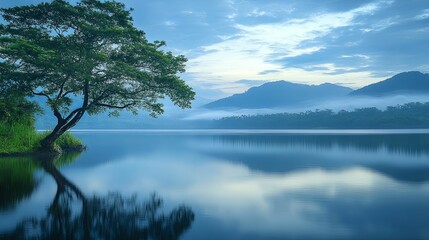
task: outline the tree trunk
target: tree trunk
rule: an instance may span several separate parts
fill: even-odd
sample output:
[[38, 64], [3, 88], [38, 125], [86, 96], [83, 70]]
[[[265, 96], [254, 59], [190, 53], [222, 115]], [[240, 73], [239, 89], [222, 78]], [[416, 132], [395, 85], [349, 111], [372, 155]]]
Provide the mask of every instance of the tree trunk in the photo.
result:
[[81, 119], [85, 112], [83, 109], [82, 111], [78, 111], [75, 116], [68, 121], [68, 122], [61, 119], [59, 119], [57, 124], [53, 131], [43, 139], [42, 139], [40, 143], [41, 147], [41, 151], [49, 153], [60, 153], [62, 149], [55, 149], [54, 145], [56, 140], [65, 132], [77, 124], [77, 122]]
[[52, 132], [43, 139], [42, 139], [40, 143], [42, 152], [55, 153], [59, 153], [60, 151], [60, 149], [55, 149], [54, 144], [55, 142], [65, 131], [62, 130], [62, 126], [57, 125]]
[[81, 108], [76, 109], [69, 114], [66, 118], [63, 118], [57, 107], [53, 107], [54, 114], [57, 118], [58, 121], [56, 126], [52, 132], [48, 135], [40, 142], [41, 146], [41, 151], [52, 153], [60, 153], [62, 149], [55, 149], [55, 142], [62, 134], [76, 125], [78, 121], [82, 118], [87, 109], [89, 100], [89, 85], [88, 80], [85, 84], [83, 91], [84, 93], [84, 98], [83, 103]]

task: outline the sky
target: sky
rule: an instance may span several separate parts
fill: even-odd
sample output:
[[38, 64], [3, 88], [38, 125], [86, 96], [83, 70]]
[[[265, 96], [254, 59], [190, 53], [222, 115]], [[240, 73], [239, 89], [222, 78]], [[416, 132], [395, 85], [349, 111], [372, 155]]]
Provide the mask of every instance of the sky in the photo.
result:
[[[249, 0], [161, 0], [154, 1], [144, 0], [118, 0], [134, 10], [132, 14], [136, 26], [145, 31], [149, 40], [165, 40], [167, 44], [166, 50], [185, 55], [189, 59], [183, 79], [205, 98], [214, 99], [245, 91], [249, 87], [259, 85], [265, 82], [282, 80], [307, 84], [319, 84], [328, 82], [354, 88], [358, 88], [387, 78], [404, 71], [416, 71], [429, 72], [428, 52], [429, 46], [429, 1], [425, 0]], [[0, 7], [10, 7], [18, 5], [37, 4], [42, 0], [0, 0]]]

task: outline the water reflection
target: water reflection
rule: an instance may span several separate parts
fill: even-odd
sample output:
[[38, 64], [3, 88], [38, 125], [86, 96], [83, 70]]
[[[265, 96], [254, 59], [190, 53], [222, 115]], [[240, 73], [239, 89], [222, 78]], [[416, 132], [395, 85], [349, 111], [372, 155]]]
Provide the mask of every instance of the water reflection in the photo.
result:
[[[391, 239], [429, 239], [429, 158], [426, 152], [428, 135], [397, 135], [379, 136], [374, 134], [365, 136], [269, 134], [225, 135], [193, 135], [122, 133], [93, 133], [79, 135], [90, 148], [69, 165], [62, 161], [61, 173], [70, 184], [64, 184], [64, 179], [57, 177], [58, 184], [45, 178], [38, 182], [30, 200], [17, 204], [15, 213], [0, 215], [0, 228], [11, 230], [22, 218], [23, 212], [30, 212], [34, 216], [38, 208], [44, 211], [37, 216], [37, 229], [41, 229], [42, 221], [53, 230], [52, 222], [66, 222], [79, 230], [79, 237], [84, 238], [84, 221], [74, 219], [84, 219], [84, 206], [97, 209], [97, 213], [87, 212], [94, 220], [110, 211], [108, 206], [133, 205], [128, 197], [135, 193], [143, 196], [155, 190], [172, 206], [164, 206], [166, 214], [161, 219], [178, 219], [171, 209], [183, 202], [190, 204], [198, 217], [192, 223], [192, 228], [180, 235], [184, 239]], [[59, 187], [61, 193], [58, 201], [60, 206], [51, 211], [65, 213], [69, 220], [53, 221], [55, 215], [44, 210], [42, 206], [51, 205]], [[91, 223], [93, 236], [101, 238], [96, 227]], [[73, 188], [72, 183], [85, 196], [81, 197]], [[49, 165], [44, 167], [54, 178], [56, 173], [49, 170]], [[154, 205], [153, 197], [143, 204]], [[119, 211], [128, 213], [132, 210], [119, 207]], [[126, 219], [125, 214], [115, 213], [121, 219]], [[171, 225], [172, 220], [168, 221], [161, 226]], [[88, 197], [88, 192], [99, 197]], [[36, 181], [40, 174], [34, 174]], [[143, 221], [146, 227], [149, 221]]]
[[232, 145], [246, 147], [271, 147], [276, 146], [293, 148], [298, 146], [310, 149], [331, 149], [335, 148], [346, 149], [351, 149], [368, 152], [375, 152], [383, 150], [396, 154], [415, 155], [429, 155], [429, 134], [371, 134], [367, 135], [363, 134], [341, 134], [337, 135], [327, 134], [276, 134], [264, 135], [257, 134], [253, 135], [222, 135], [213, 137], [225, 145]]
[[[43, 217], [39, 218], [33, 217], [18, 223], [15, 229], [7, 233], [0, 234], [0, 239], [178, 239], [191, 225], [194, 219], [194, 213], [190, 208], [184, 205], [175, 208], [167, 215], [160, 212], [164, 201], [159, 197], [153, 194], [148, 201], [139, 201], [136, 195], [127, 198], [118, 193], [110, 193], [105, 196], [97, 196], [87, 197], [75, 184], [70, 181], [54, 166], [69, 163], [78, 155], [68, 155], [62, 158], [48, 159], [44, 158], [35, 160], [56, 182], [57, 188], [55, 196]], [[22, 178], [21, 182], [34, 178]], [[11, 185], [13, 189], [21, 185]], [[27, 190], [26, 195], [31, 194], [31, 190]], [[25, 172], [28, 176], [33, 175], [27, 171]], [[18, 174], [17, 178], [22, 175]]]
[[339, 135], [318, 134], [314, 135], [306, 134], [296, 135], [292, 134], [284, 135], [278, 134], [276, 135], [225, 135], [213, 136], [205, 142], [211, 141], [212, 149], [201, 147], [203, 152], [217, 158], [227, 159], [232, 162], [240, 162], [252, 169], [267, 172], [292, 172], [305, 169], [320, 168], [327, 170], [342, 170], [352, 167], [359, 167], [363, 166], [377, 172], [403, 182], [429, 182], [429, 134], [403, 134], [397, 135], [393, 134], [383, 135], [374, 134], [370, 135], [353, 135], [349, 134]]
[[31, 159], [27, 158], [2, 158], [0, 164], [0, 211], [12, 210], [16, 205], [24, 199], [29, 197], [32, 193], [37, 187], [39, 182], [33, 175], [35, 167], [34, 163]]
[[[70, 171], [69, 174], [81, 184], [98, 180], [93, 186], [85, 186], [89, 189], [96, 187], [98, 191], [107, 191], [111, 189], [123, 189], [127, 192], [158, 190], [166, 197], [177, 202], [187, 202], [197, 209], [200, 222], [186, 235], [187, 239], [339, 239], [422, 239], [427, 239], [429, 235], [429, 223], [425, 220], [429, 214], [429, 183], [418, 184], [401, 182], [365, 167], [353, 167], [341, 169], [329, 170], [318, 168], [302, 169], [291, 172], [264, 172], [252, 169], [245, 164], [207, 156], [198, 155], [193, 158], [186, 154], [182, 155], [176, 151], [172, 152], [162, 149], [163, 153], [151, 154], [144, 156], [125, 157], [120, 161], [113, 161], [94, 168], [89, 172]], [[133, 184], [129, 184], [129, 179], [134, 179]], [[125, 172], [118, 176], [118, 170]]]

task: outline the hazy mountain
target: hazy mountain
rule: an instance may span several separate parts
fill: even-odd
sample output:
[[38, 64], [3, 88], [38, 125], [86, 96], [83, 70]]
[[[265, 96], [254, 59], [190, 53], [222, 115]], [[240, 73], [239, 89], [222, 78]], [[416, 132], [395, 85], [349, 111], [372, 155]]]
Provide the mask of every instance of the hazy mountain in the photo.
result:
[[424, 74], [415, 70], [410, 72], [406, 72], [400, 73], [390, 78], [380, 82], [372, 84], [354, 91], [349, 94], [355, 96], [361, 95], [368, 96], [375, 96], [373, 97], [381, 96], [403, 94], [420, 94], [429, 93], [429, 74]]
[[217, 108], [246, 108], [250, 109], [263, 108], [269, 108], [294, 106], [311, 102], [323, 101], [348, 95], [353, 90], [350, 88], [344, 87], [333, 84], [326, 83], [319, 85], [309, 85], [293, 83], [285, 81], [277, 81], [275, 82], [269, 82], [257, 87], [253, 87], [241, 94], [236, 94], [232, 96], [215, 101], [205, 105], [206, 108], [214, 109]]
[[[203, 126], [198, 121], [217, 119], [224, 117], [261, 114], [271, 114], [284, 112], [293, 113], [305, 112], [309, 110], [322, 109], [330, 109], [335, 112], [343, 109], [351, 111], [357, 108], [374, 107], [384, 109], [388, 106], [413, 102], [429, 102], [429, 75], [418, 72], [406, 72], [394, 76], [384, 81], [354, 91], [349, 88], [327, 83], [319, 85], [309, 85], [292, 83], [284, 81], [270, 82], [257, 87], [252, 87], [248, 91], [212, 102], [200, 95], [198, 99], [193, 102], [193, 109], [184, 110], [175, 106], [169, 101], [165, 100], [165, 114], [155, 119], [150, 117], [143, 110], [137, 117], [127, 112], [122, 112], [119, 117], [109, 117], [104, 113], [94, 116], [85, 115], [75, 128], [88, 128], [92, 129], [101, 128], [195, 128]], [[45, 115], [37, 116], [36, 125], [38, 129], [50, 129], [55, 125], [56, 120], [46, 103], [44, 98], [34, 98], [45, 110]], [[74, 107], [82, 103], [80, 98], [74, 97]]]

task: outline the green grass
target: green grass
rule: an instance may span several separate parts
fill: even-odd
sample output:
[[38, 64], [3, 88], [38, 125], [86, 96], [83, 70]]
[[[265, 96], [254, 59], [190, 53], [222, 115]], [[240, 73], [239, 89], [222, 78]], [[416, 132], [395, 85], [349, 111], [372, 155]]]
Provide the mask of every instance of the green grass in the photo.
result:
[[56, 142], [56, 143], [60, 148], [61, 149], [68, 149], [73, 148], [77, 146], [82, 146], [83, 144], [81, 140], [77, 138], [72, 134], [69, 132], [65, 132]]
[[[55, 149], [60, 151], [63, 149], [70, 149], [74, 148], [78, 146], [82, 146], [83, 144], [80, 139], [79, 139], [74, 136], [69, 132], [66, 132], [60, 136], [56, 141], [54, 147]], [[38, 134], [39, 138], [39, 139], [37, 143], [37, 147], [41, 147], [38, 144], [38, 142], [48, 135], [50, 132], [48, 131], [46, 132], [40, 133]]]
[[31, 152], [37, 147], [38, 143], [41, 139], [39, 135], [32, 126], [25, 125], [20, 123], [8, 124], [4, 122], [0, 122], [0, 153], [12, 153]]
[[[5, 154], [35, 152], [40, 146], [40, 142], [49, 132], [38, 133], [33, 126], [29, 126], [21, 123], [8, 124], [4, 122], [0, 122], [0, 153]], [[56, 141], [55, 145], [55, 149], [61, 150], [62, 149], [68, 149], [83, 145], [81, 141], [68, 132], [66, 132]]]

